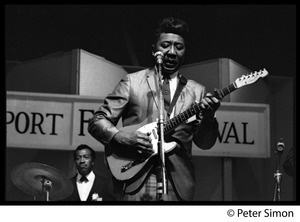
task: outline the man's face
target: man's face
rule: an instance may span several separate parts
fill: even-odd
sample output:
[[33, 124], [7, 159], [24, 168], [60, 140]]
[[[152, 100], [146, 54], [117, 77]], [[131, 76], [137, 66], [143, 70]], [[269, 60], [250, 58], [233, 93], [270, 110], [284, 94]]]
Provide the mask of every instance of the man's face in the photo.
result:
[[186, 49], [184, 39], [179, 35], [171, 33], [162, 33], [159, 38], [157, 42], [153, 47], [153, 52], [159, 51], [163, 53], [164, 55], [162, 67], [162, 70], [164, 74], [169, 74], [169, 75], [177, 71], [180, 67], [183, 61]]
[[78, 172], [82, 175], [86, 175], [90, 173], [93, 167], [94, 163], [93, 159], [92, 161], [91, 151], [87, 149], [84, 149], [77, 151], [75, 157], [75, 162]]

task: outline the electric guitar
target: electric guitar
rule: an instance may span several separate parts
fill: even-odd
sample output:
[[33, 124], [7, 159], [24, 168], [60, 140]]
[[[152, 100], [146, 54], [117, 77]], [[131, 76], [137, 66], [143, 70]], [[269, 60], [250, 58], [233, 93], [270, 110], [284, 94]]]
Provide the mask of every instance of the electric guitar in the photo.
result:
[[[140, 124], [123, 127], [121, 130], [128, 132], [132, 132], [137, 130], [150, 136], [153, 147], [153, 152], [148, 154], [136, 152], [135, 153], [131, 153], [123, 147], [106, 147], [105, 150], [107, 162], [110, 170], [113, 175], [117, 180], [124, 181], [128, 181], [133, 180], [141, 173], [143, 168], [147, 165], [151, 164], [152, 157], [158, 154], [158, 134], [159, 136], [158, 127], [158, 122], [146, 123], [147, 119]], [[234, 81], [234, 82], [220, 90], [216, 90], [212, 93], [214, 97], [221, 99], [230, 93], [239, 88], [248, 85], [252, 84], [260, 78], [268, 75], [267, 69], [264, 69], [258, 72], [256, 71], [246, 75], [244, 75]], [[168, 134], [177, 126], [191, 117], [201, 112], [201, 103], [194, 103], [190, 108], [183, 112], [177, 115], [164, 123], [164, 135]], [[163, 145], [164, 152], [168, 155], [172, 153], [175, 148], [177, 144], [176, 142], [165, 142]]]

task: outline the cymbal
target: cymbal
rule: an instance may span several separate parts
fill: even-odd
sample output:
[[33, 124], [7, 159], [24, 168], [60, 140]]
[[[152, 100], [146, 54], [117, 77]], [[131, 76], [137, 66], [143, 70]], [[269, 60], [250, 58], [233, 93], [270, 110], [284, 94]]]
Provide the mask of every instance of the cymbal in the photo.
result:
[[13, 169], [11, 174], [11, 178], [14, 184], [20, 189], [26, 193], [34, 196], [35, 197], [43, 197], [44, 193], [43, 188], [43, 180], [45, 179], [51, 181], [52, 185], [49, 191], [49, 196], [50, 201], [61, 200], [71, 195], [73, 191], [73, 186], [70, 179], [66, 178], [62, 173], [55, 168], [45, 164], [29, 162], [30, 163], [25, 163], [17, 166]]

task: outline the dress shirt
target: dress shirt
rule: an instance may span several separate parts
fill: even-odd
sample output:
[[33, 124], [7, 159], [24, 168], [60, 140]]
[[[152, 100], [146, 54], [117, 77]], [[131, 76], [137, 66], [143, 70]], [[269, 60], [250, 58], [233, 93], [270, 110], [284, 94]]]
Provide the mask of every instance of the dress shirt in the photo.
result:
[[77, 175], [76, 182], [79, 195], [81, 201], [86, 201], [88, 197], [90, 191], [93, 185], [95, 179], [95, 175], [92, 170], [86, 177], [88, 180], [89, 181], [81, 182], [80, 180], [82, 176], [78, 173]]

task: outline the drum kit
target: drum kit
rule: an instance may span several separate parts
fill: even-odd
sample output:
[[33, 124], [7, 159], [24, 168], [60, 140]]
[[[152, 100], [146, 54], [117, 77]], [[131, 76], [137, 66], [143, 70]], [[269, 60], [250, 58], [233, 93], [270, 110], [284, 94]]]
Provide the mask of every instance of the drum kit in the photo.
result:
[[60, 171], [55, 168], [45, 164], [29, 162], [30, 163], [24, 163], [15, 167], [12, 171], [11, 176], [12, 181], [19, 189], [28, 194], [33, 196], [35, 201], [55, 201], [62, 200], [70, 196], [73, 191], [73, 186], [70, 180], [63, 175]]

